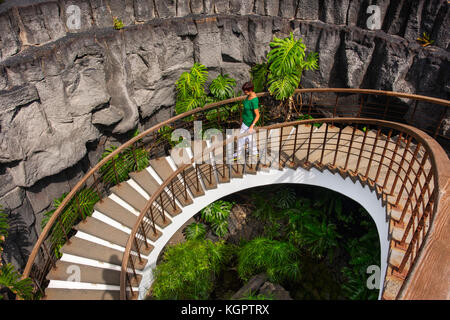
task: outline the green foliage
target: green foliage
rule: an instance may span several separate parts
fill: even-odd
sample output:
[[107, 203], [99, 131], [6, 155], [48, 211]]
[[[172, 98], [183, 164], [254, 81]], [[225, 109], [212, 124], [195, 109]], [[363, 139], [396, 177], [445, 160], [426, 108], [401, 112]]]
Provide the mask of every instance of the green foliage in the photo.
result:
[[292, 96], [295, 90], [299, 86], [303, 70], [307, 70], [318, 69], [318, 54], [314, 52], [309, 54], [305, 59], [305, 53], [306, 47], [303, 43], [302, 39], [295, 40], [292, 31], [289, 37], [282, 39], [275, 37], [270, 44], [271, 50], [267, 55], [269, 67], [268, 84], [270, 93], [278, 100], [284, 100]]
[[[115, 155], [104, 164], [99, 170], [99, 171], [102, 176], [103, 181], [115, 185], [128, 179], [130, 172], [142, 170], [149, 166], [148, 152], [143, 148], [135, 148], [134, 146], [130, 146], [122, 152]], [[118, 147], [113, 145], [107, 148], [106, 148], [102, 155], [102, 159], [108, 156], [115, 151]], [[139, 132], [135, 130], [133, 136], [137, 136]]]
[[253, 290], [248, 290], [250, 291], [248, 292], [241, 298], [238, 300], [274, 300], [274, 299], [273, 295], [256, 294], [256, 292], [251, 291]]
[[[300, 115], [297, 119], [298, 121], [305, 120], [315, 119], [315, 118], [308, 114], [304, 114]], [[320, 127], [322, 125], [319, 123], [314, 123], [313, 125], [316, 127]]]
[[[33, 293], [32, 280], [29, 278], [21, 279], [21, 274], [15, 270], [13, 265], [8, 264], [0, 266], [0, 287], [5, 287], [11, 290], [14, 294], [18, 295], [21, 299], [33, 299]], [[3, 298], [0, 294], [0, 300]]]
[[183, 72], [180, 76], [179, 80], [176, 81], [177, 99], [175, 109], [176, 113], [179, 114], [192, 110], [199, 107], [203, 107], [207, 102], [207, 97], [206, 92], [204, 87], [208, 77], [208, 73], [207, 68], [203, 65], [196, 62], [191, 69], [190, 72]]
[[250, 71], [251, 79], [251, 80], [254, 85], [254, 91], [256, 92], [260, 92], [264, 91], [266, 83], [267, 83], [267, 77], [269, 73], [269, 67], [268, 63], [261, 63], [263, 64], [258, 64], [252, 67]]
[[334, 249], [338, 246], [338, 239], [340, 236], [337, 232], [335, 224], [327, 223], [324, 219], [320, 224], [317, 220], [313, 219], [308, 221], [303, 224], [303, 229], [299, 236], [299, 244], [304, 247], [308, 249], [311, 254], [319, 258], [323, 258], [326, 254], [330, 259], [332, 261]]
[[120, 18], [119, 20], [118, 17], [114, 17], [113, 19], [113, 23], [114, 29], [119, 30], [123, 28], [124, 26], [123, 22]]
[[212, 203], [201, 210], [201, 216], [202, 220], [210, 224], [214, 233], [218, 236], [221, 237], [225, 236], [228, 232], [228, 218], [230, 214], [232, 206], [234, 205], [234, 203], [221, 200], [219, 200]]
[[215, 100], [218, 101], [225, 100], [233, 97], [234, 96], [234, 92], [233, 88], [236, 84], [236, 80], [232, 78], [230, 78], [228, 74], [224, 74], [226, 75], [218, 75], [218, 77], [212, 81], [209, 87], [209, 89]]
[[214, 286], [213, 282], [216, 276], [231, 257], [231, 248], [222, 241], [214, 243], [209, 241], [190, 240], [183, 243], [168, 247], [167, 251], [164, 254], [163, 262], [157, 266], [154, 272], [155, 278], [152, 289], [152, 294], [155, 299], [207, 299], [212, 291]]
[[[227, 74], [223, 75], [219, 75], [213, 80], [209, 86], [210, 95], [207, 94], [205, 86], [208, 78], [208, 72], [206, 67], [199, 63], [195, 63], [189, 72], [183, 72], [178, 80], [176, 81], [177, 95], [175, 110], [178, 115], [203, 106], [208, 103], [219, 101], [236, 97], [234, 90], [236, 84], [236, 80], [232, 78]], [[226, 121], [231, 115], [239, 110], [239, 104], [235, 103], [230, 105], [211, 109], [206, 113], [206, 117], [212, 124], [213, 128], [216, 121]], [[185, 121], [192, 121], [193, 117], [186, 117]]]
[[290, 207], [294, 204], [296, 200], [296, 196], [295, 191], [291, 188], [283, 188], [277, 192], [275, 198], [277, 207], [281, 209], [286, 209]]
[[431, 45], [436, 41], [432, 40], [431, 41], [430, 35], [425, 32], [424, 31], [422, 37], [418, 37], [417, 40], [422, 43], [420, 44], [424, 47]]
[[224, 220], [228, 218], [232, 207], [235, 204], [227, 201], [219, 200], [212, 203], [201, 210], [201, 215], [202, 219], [206, 222], [211, 223]]
[[205, 239], [206, 231], [206, 230], [205, 226], [201, 223], [192, 223], [188, 225], [184, 231], [185, 237], [188, 240], [201, 240]]
[[276, 217], [276, 211], [274, 210], [273, 203], [270, 198], [262, 194], [256, 193], [254, 193], [251, 195], [255, 208], [252, 213], [255, 217], [261, 219], [265, 221], [271, 221], [275, 219]]
[[368, 276], [366, 272], [367, 268], [372, 265], [379, 265], [379, 260], [376, 253], [379, 252], [379, 241], [376, 229], [370, 228], [369, 232], [359, 238], [353, 238], [348, 240], [345, 246], [351, 257], [349, 263], [350, 267], [346, 267], [342, 268], [341, 272], [345, 280], [342, 289], [349, 299], [354, 300], [376, 300], [378, 297], [378, 290], [371, 290], [367, 288], [367, 280]]
[[[62, 255], [60, 250], [66, 241], [66, 235], [79, 220], [84, 219], [92, 214], [94, 206], [100, 199], [96, 192], [89, 188], [85, 188], [78, 192], [69, 202], [61, 213], [59, 218], [55, 222], [50, 232], [50, 240], [54, 249], [54, 254], [58, 260]], [[61, 197], [54, 199], [53, 205], [54, 209], [45, 213], [41, 225], [42, 229], [44, 228], [56, 210], [61, 204], [68, 193], [64, 193]]]
[[1, 205], [0, 206], [0, 246], [4, 240], [8, 235], [9, 224], [8, 223], [8, 216], [4, 211]]
[[292, 243], [279, 241], [266, 238], [258, 237], [245, 244], [238, 252], [238, 265], [237, 270], [240, 278], [247, 282], [253, 276], [262, 272], [266, 272], [270, 281], [280, 283], [284, 281], [297, 280], [300, 278], [300, 270], [299, 253], [297, 249]]

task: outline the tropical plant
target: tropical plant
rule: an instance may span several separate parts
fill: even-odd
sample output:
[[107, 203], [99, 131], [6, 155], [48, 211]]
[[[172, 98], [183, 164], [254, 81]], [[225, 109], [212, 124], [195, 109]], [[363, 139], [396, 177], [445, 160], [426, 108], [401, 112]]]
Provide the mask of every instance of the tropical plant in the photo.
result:
[[[212, 96], [211, 99], [213, 102], [229, 99], [238, 96], [234, 91], [234, 86], [236, 86], [236, 80], [232, 78], [227, 74], [223, 75], [218, 75], [216, 79], [212, 80], [212, 81], [209, 87], [209, 90]], [[207, 112], [206, 117], [210, 122], [215, 122], [218, 120], [223, 121], [227, 120], [230, 116], [239, 110], [239, 103], [233, 103], [229, 105], [211, 109]]]
[[[29, 278], [21, 279], [21, 273], [17, 272], [12, 264], [6, 264], [0, 266], [0, 287], [6, 287], [21, 298], [24, 299], [33, 299], [33, 293], [32, 280]], [[4, 298], [0, 295], [0, 300]]]
[[320, 259], [326, 255], [332, 262], [333, 258], [334, 249], [338, 246], [338, 239], [340, 236], [337, 232], [335, 224], [328, 223], [324, 220], [320, 223], [316, 222], [316, 220], [310, 220], [304, 224], [304, 227], [301, 233], [300, 232], [299, 242], [302, 247], [307, 248], [310, 253]]
[[219, 200], [212, 203], [201, 210], [201, 216], [202, 220], [210, 224], [214, 233], [218, 236], [222, 237], [226, 235], [228, 231], [228, 218], [230, 214], [232, 206], [234, 205], [234, 203], [221, 200]]
[[287, 100], [288, 108], [286, 119], [290, 119], [294, 103], [293, 96], [294, 91], [299, 87], [303, 71], [308, 70], [318, 69], [318, 55], [315, 51], [306, 56], [305, 52], [306, 48], [301, 38], [295, 40], [292, 31], [289, 37], [282, 39], [275, 37], [270, 44], [271, 49], [267, 56], [267, 65], [265, 64], [254, 66], [251, 70], [251, 76], [258, 90], [267, 86], [270, 93], [276, 99], [282, 101], [282, 106]]
[[123, 21], [117, 17], [113, 17], [113, 23], [114, 29], [119, 30], [123, 28], [124, 26]]
[[230, 214], [231, 209], [234, 204], [234, 203], [226, 201], [220, 200], [219, 200], [210, 204], [201, 210], [201, 215], [202, 219], [206, 222], [211, 223], [224, 220], [228, 218]]
[[204, 239], [206, 234], [206, 230], [205, 226], [201, 223], [191, 223], [185, 228], [184, 233], [186, 239], [189, 240], [200, 240]]
[[257, 64], [252, 67], [250, 71], [251, 79], [251, 80], [254, 85], [254, 91], [257, 92], [264, 92], [267, 81], [267, 77], [269, 72], [269, 67], [268, 63], [260, 63], [262, 64]]
[[417, 39], [420, 43], [421, 42], [422, 47], [425, 47], [431, 45], [436, 41], [432, 40], [431, 41], [430, 35], [425, 32], [424, 31], [422, 37], [418, 37]]
[[345, 267], [340, 270], [344, 278], [342, 289], [349, 299], [356, 300], [376, 300], [378, 297], [378, 290], [370, 290], [367, 286], [367, 278], [368, 276], [366, 272], [367, 268], [372, 265], [379, 265], [379, 254], [380, 250], [377, 229], [372, 227], [365, 234], [358, 238], [351, 238], [347, 240], [344, 246], [347, 252], [350, 254], [349, 267]]
[[208, 240], [190, 240], [173, 246], [169, 246], [167, 250], [164, 254], [163, 260], [156, 268], [154, 272], [155, 278], [151, 291], [154, 299], [207, 299], [212, 291], [214, 286], [214, 279], [231, 257], [231, 248], [222, 241], [219, 241], [214, 243]]
[[[9, 290], [23, 299], [32, 299], [33, 295], [33, 291], [32, 282], [30, 278], [21, 279], [21, 274], [17, 272], [12, 264], [3, 265], [0, 260], [0, 288], [8, 288]], [[8, 220], [8, 216], [0, 204], [0, 257], [3, 251], [2, 244], [5, 240], [8, 235], [9, 225]], [[4, 298], [0, 293], [0, 301]]]
[[[128, 179], [130, 172], [142, 170], [149, 166], [148, 152], [143, 148], [136, 148], [132, 145], [123, 151], [123, 152], [116, 154], [103, 165], [99, 170], [102, 176], [103, 181], [115, 185]], [[119, 147], [112, 145], [110, 147], [106, 148], [102, 155], [102, 159], [108, 156]], [[137, 130], [133, 133], [133, 137], [137, 136], [140, 132]]]
[[5, 242], [5, 240], [8, 235], [9, 224], [8, 223], [8, 216], [3, 209], [1, 205], [0, 206], [0, 246], [4, 240]]
[[300, 277], [300, 268], [299, 253], [296, 247], [292, 244], [288, 242], [279, 241], [261, 237], [257, 237], [245, 244], [238, 252], [238, 264], [237, 269], [239, 276], [242, 280], [247, 281], [253, 276], [262, 272], [266, 272], [270, 281], [278, 283], [291, 280], [298, 280]]
[[252, 214], [253, 215], [257, 218], [259, 218], [265, 221], [272, 221], [277, 218], [276, 217], [276, 211], [274, 210], [273, 203], [270, 198], [259, 193], [253, 193], [251, 196], [253, 201], [254, 207]]
[[[60, 250], [66, 241], [66, 236], [75, 224], [82, 219], [84, 219], [92, 214], [94, 206], [100, 199], [97, 193], [90, 188], [85, 188], [78, 192], [68, 203], [60, 214], [60, 217], [55, 222], [50, 232], [50, 240], [54, 249], [55, 258], [59, 259], [62, 255]], [[56, 210], [61, 204], [68, 193], [64, 193], [61, 197], [54, 199], [53, 204], [54, 209], [45, 213], [41, 225], [42, 229], [44, 228]]]
[[[177, 96], [175, 110], [177, 114], [180, 114], [192, 110], [199, 107], [203, 107], [209, 100], [204, 87], [208, 77], [208, 72], [205, 66], [196, 62], [190, 70], [190, 72], [183, 72], [180, 76], [176, 83]], [[191, 117], [185, 120], [191, 120]]]
[[296, 199], [296, 194], [293, 188], [285, 187], [277, 192], [275, 196], [276, 202], [277, 207], [281, 209], [287, 209], [289, 208], [295, 203]]
[[232, 78], [230, 78], [228, 74], [224, 74], [226, 75], [218, 75], [217, 78], [212, 81], [209, 87], [209, 89], [215, 100], [218, 101], [225, 100], [234, 97], [234, 90], [233, 88], [236, 84], [236, 80]]

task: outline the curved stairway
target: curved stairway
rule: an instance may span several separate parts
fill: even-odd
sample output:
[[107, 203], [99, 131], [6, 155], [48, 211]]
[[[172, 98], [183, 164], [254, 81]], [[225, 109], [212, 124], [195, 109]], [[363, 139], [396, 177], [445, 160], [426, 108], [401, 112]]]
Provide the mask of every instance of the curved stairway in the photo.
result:
[[[188, 180], [185, 186], [181, 180], [172, 185], [173, 190], [166, 189], [160, 196], [162, 201], [170, 198], [172, 193], [180, 195], [181, 190], [185, 193], [185, 197], [177, 196], [173, 206], [164, 207], [165, 222], [160, 215], [155, 216], [157, 234], [150, 233], [145, 235], [139, 232], [138, 238], [145, 250], [138, 253], [132, 251], [132, 255], [140, 255], [140, 263], [135, 266], [135, 277], [132, 270], [128, 270], [132, 284], [135, 299], [144, 266], [157, 261], [149, 261], [149, 254], [160, 241], [165, 229], [177, 215], [183, 214], [183, 208], [192, 204], [196, 198], [204, 196], [207, 190], [217, 188], [233, 179], [245, 179], [246, 174], [256, 174], [261, 170], [292, 168], [302, 167], [308, 169], [315, 167], [321, 170], [327, 169], [342, 176], [369, 185], [376, 194], [386, 200], [388, 214], [390, 214], [391, 249], [383, 298], [394, 299], [403, 281], [403, 277], [392, 270], [399, 267], [413, 233], [411, 227], [401, 246], [402, 237], [408, 225], [397, 221], [408, 221], [412, 210], [401, 210], [408, 203], [408, 195], [404, 193], [395, 209], [387, 203], [394, 203], [402, 188], [394, 172], [403, 172], [403, 176], [407, 175], [408, 170], [418, 173], [423, 169], [423, 174], [418, 174], [417, 184], [424, 185], [431, 167], [430, 158], [424, 157], [422, 167], [417, 163], [411, 167], [400, 158], [410, 159], [414, 157], [421, 159], [419, 148], [398, 136], [387, 136], [380, 131], [373, 130], [363, 131], [351, 126], [343, 126], [341, 132], [337, 126], [322, 124], [319, 128], [309, 125], [301, 124], [296, 126], [288, 126], [268, 130], [267, 137], [281, 143], [280, 153], [277, 159], [261, 156], [256, 166], [247, 163], [230, 165], [216, 164], [214, 159], [217, 154], [206, 152], [203, 164], [192, 164], [192, 169], [198, 172], [200, 184], [193, 180]], [[45, 291], [45, 299], [120, 299], [120, 277], [122, 260], [130, 233], [146, 203], [159, 187], [177, 168], [176, 161], [169, 156], [150, 160], [150, 166], [144, 170], [130, 174], [130, 179], [111, 188], [112, 194], [96, 204], [92, 215], [76, 226], [77, 232], [61, 250], [62, 257], [46, 277], [50, 282]], [[374, 181], [385, 181], [382, 189]], [[261, 154], [263, 144], [258, 139], [258, 147]], [[192, 158], [193, 150], [187, 149], [188, 154]], [[144, 224], [152, 224], [148, 219], [144, 219]], [[202, 149], [206, 150], [206, 143], [202, 143]], [[404, 270], [408, 270], [409, 262], [404, 266]], [[392, 190], [389, 196], [384, 190]]]

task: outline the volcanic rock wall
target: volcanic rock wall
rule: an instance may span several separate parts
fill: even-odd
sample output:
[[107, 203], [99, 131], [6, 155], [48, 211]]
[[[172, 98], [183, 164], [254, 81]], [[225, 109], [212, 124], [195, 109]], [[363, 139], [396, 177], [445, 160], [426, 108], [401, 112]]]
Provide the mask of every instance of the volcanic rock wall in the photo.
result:
[[[248, 80], [250, 67], [265, 60], [273, 36], [284, 37], [292, 30], [295, 36], [303, 38], [308, 50], [319, 51], [320, 71], [305, 73], [302, 82], [303, 87], [359, 87], [421, 94], [449, 99], [449, 7], [446, 0], [419, 1], [399, 0], [362, 1], [350, 0], [135, 0], [64, 0], [54, 1], [22, 0], [19, 7], [9, 0], [0, 6], [0, 145], [0, 202], [9, 214], [12, 226], [2, 259], [23, 268], [31, 248], [39, 233], [43, 213], [50, 209], [53, 199], [70, 190], [89, 168], [97, 163], [106, 145], [128, 141], [130, 132], [138, 127], [141, 131], [173, 115], [175, 99], [175, 81], [197, 61], [208, 67], [210, 81], [221, 73], [236, 78], [239, 87]], [[367, 30], [368, 6], [374, 4], [380, 7], [381, 30]], [[422, 48], [415, 40], [423, 32], [428, 32], [435, 41], [433, 46]], [[79, 29], [73, 29], [75, 15], [68, 7], [75, 4], [80, 10]], [[426, 110], [417, 110], [416, 123], [426, 122], [430, 112]], [[126, 27], [120, 31], [112, 29], [114, 15], [122, 19]]]

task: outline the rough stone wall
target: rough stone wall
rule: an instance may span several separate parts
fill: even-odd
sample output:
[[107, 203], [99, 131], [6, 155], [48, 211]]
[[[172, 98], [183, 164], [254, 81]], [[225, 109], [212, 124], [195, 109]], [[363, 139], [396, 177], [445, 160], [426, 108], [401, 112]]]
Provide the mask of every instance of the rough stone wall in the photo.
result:
[[[175, 81], [197, 61], [208, 66], [210, 81], [222, 72], [236, 78], [239, 88], [248, 78], [251, 65], [264, 61], [273, 36], [282, 37], [293, 31], [296, 37], [302, 37], [308, 50], [319, 51], [320, 70], [306, 73], [302, 80], [303, 87], [360, 87], [422, 94], [449, 99], [449, 65], [448, 6], [446, 1], [270, 0], [241, 1], [229, 0], [61, 0], [44, 2], [33, 1], [33, 5], [9, 8], [0, 6], [0, 175], [0, 203], [9, 213], [12, 227], [2, 259], [23, 268], [28, 254], [39, 233], [43, 213], [51, 208], [52, 200], [69, 191], [86, 171], [97, 162], [105, 147], [114, 142], [120, 143], [128, 140], [129, 132], [138, 127], [141, 131], [173, 115], [175, 99]], [[370, 31], [365, 26], [369, 15], [365, 11], [369, 4], [379, 4], [382, 9], [382, 30]], [[65, 8], [72, 4], [79, 5], [82, 16], [81, 29], [75, 32], [67, 30]], [[435, 46], [423, 48], [414, 40], [424, 30], [437, 40]], [[126, 27], [119, 31], [112, 29], [112, 16], [122, 18]]]

